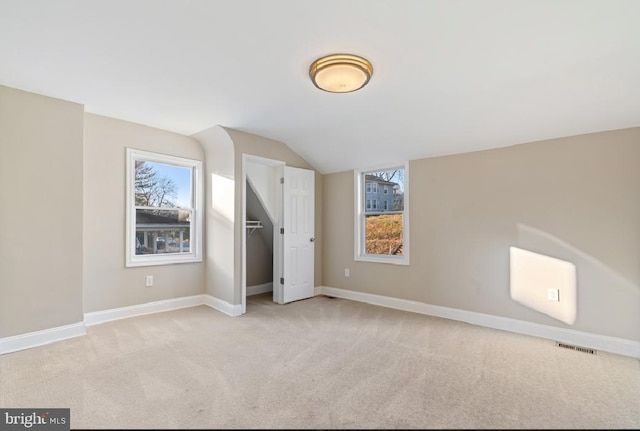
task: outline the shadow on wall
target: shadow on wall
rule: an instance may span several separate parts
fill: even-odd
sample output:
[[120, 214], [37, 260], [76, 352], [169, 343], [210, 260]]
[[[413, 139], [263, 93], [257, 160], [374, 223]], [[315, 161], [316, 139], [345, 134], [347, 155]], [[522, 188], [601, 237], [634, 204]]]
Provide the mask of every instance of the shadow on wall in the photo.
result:
[[[549, 233], [524, 224], [518, 223], [517, 228], [517, 247], [570, 262], [577, 268], [576, 314], [575, 321], [584, 330], [595, 333], [607, 333], [606, 328], [611, 332], [618, 332], [617, 336], [635, 340], [640, 339], [640, 286], [624, 277], [591, 255], [579, 249]], [[544, 291], [544, 297], [546, 301], [547, 286], [541, 287]], [[624, 328], [625, 333], [620, 333], [620, 328]], [[562, 303], [562, 292], [560, 292], [560, 303]], [[629, 321], [629, 316], [633, 316], [633, 321]]]

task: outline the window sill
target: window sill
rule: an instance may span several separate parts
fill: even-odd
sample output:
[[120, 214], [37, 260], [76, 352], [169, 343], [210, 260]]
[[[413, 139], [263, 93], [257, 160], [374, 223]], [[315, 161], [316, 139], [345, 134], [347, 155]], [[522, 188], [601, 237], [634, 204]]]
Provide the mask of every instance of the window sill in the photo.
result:
[[388, 264], [409, 266], [409, 256], [399, 257], [393, 257], [391, 256], [385, 257], [377, 255], [361, 255], [354, 258], [355, 261], [375, 263], [379, 263]]
[[161, 257], [156, 257], [157, 255], [153, 255], [154, 257], [143, 259], [139, 258], [132, 261], [126, 261], [126, 267], [158, 266], [162, 265], [166, 265], [186, 263], [198, 263], [202, 262], [202, 258], [193, 256], [194, 255], [167, 258]]

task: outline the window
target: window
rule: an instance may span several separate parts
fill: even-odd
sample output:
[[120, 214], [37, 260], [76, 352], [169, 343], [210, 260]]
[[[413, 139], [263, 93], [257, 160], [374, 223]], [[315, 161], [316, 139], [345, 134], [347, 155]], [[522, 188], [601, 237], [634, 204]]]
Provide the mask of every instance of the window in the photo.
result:
[[127, 209], [126, 266], [130, 267], [202, 261], [202, 162], [194, 160], [131, 149], [127, 149]]
[[388, 186], [386, 185], [384, 185], [383, 193], [386, 194], [388, 194]]
[[376, 182], [372, 182], [374, 183], [371, 183], [371, 188], [373, 193], [377, 193], [378, 191], [378, 184]]
[[[408, 171], [408, 162], [402, 165], [387, 167], [380, 169], [355, 172], [355, 193], [356, 199], [355, 206], [356, 210], [355, 260], [382, 263], [389, 263], [405, 265], [409, 265], [409, 215], [408, 206], [409, 202]], [[370, 183], [378, 191], [378, 185], [392, 196], [386, 196], [379, 204], [377, 199], [365, 199]]]
[[366, 191], [367, 193], [371, 193], [372, 189], [371, 191], [371, 183], [366, 183]]

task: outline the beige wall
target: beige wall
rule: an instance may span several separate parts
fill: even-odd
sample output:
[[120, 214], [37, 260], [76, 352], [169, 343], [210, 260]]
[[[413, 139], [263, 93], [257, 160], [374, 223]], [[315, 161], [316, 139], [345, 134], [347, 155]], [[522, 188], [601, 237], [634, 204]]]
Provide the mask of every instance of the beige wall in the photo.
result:
[[247, 237], [246, 272], [246, 286], [255, 286], [265, 284], [273, 281], [273, 275], [272, 250], [264, 240], [260, 234], [256, 231], [251, 235]]
[[235, 165], [233, 144], [227, 132], [221, 126], [214, 126], [192, 136], [202, 145], [205, 156], [205, 254], [205, 293], [233, 305], [235, 284], [234, 272], [235, 204]]
[[0, 86], [0, 338], [81, 322], [83, 318], [82, 307], [82, 222], [83, 212], [82, 203], [83, 183], [82, 160], [83, 106], [76, 104]]
[[[285, 162], [289, 166], [308, 169], [314, 169], [311, 165], [282, 142], [277, 141], [232, 129], [225, 128], [234, 143], [235, 153], [235, 172], [242, 172], [242, 154], [248, 154]], [[317, 287], [322, 284], [322, 254], [323, 242], [322, 238], [323, 214], [322, 208], [323, 196], [323, 176], [316, 171], [315, 176], [315, 232], [316, 240], [315, 244], [314, 265], [315, 270], [314, 282]], [[241, 216], [242, 212], [242, 187], [236, 187], [236, 224], [242, 226]], [[241, 262], [242, 250], [242, 229], [236, 229], [235, 244], [235, 258], [237, 262]], [[241, 265], [236, 265], [236, 288], [235, 303], [241, 303]]]
[[[640, 128], [636, 128], [539, 142], [468, 154], [411, 161], [410, 166], [411, 196], [411, 263], [409, 267], [353, 261], [353, 172], [316, 176], [316, 217], [315, 284], [373, 293], [640, 341]], [[207, 292], [237, 305], [241, 302], [240, 276], [241, 238], [241, 187], [236, 187], [231, 215], [230, 246], [228, 256], [234, 264], [229, 275], [230, 289], [218, 292], [205, 286], [205, 263], [125, 268], [125, 147], [204, 160], [204, 151], [195, 139], [119, 120], [84, 113], [80, 105], [0, 86], [0, 315], [0, 338], [80, 322], [83, 311], [90, 312]], [[509, 246], [516, 246], [576, 263], [578, 274], [577, 320], [571, 327], [516, 303], [509, 298]], [[242, 153], [285, 161], [290, 166], [313, 168], [283, 143], [225, 128], [232, 141], [229, 170], [241, 173]], [[155, 286], [144, 288], [144, 276], [154, 275]], [[344, 267], [352, 270], [350, 278], [344, 278]]]
[[[274, 273], [273, 268], [274, 227], [273, 222], [263, 202], [269, 202], [268, 206], [275, 212], [277, 206], [275, 192], [275, 178], [280, 176], [281, 169], [273, 167], [259, 166], [247, 162], [246, 203], [246, 220], [261, 221], [263, 227], [252, 231], [247, 230], [246, 242], [247, 246], [246, 253], [246, 286], [255, 286], [273, 282]], [[264, 174], [255, 178], [254, 182], [255, 187], [262, 190], [260, 199], [250, 183], [250, 167]]]
[[[185, 136], [137, 124], [85, 113], [84, 147], [84, 311], [90, 312], [204, 293], [205, 263], [191, 263], [129, 268], [125, 268], [125, 150], [128, 147], [203, 161], [204, 156], [202, 148], [196, 140]], [[154, 287], [145, 287], [145, 275], [154, 275]]]
[[[207, 204], [206, 227], [207, 248], [206, 254], [206, 293], [235, 306], [242, 303], [242, 231], [244, 224], [242, 220], [242, 184], [240, 180], [242, 169], [242, 153], [285, 162], [289, 166], [313, 169], [310, 165], [283, 143], [255, 135], [219, 126], [215, 126], [192, 135], [204, 147]], [[322, 176], [316, 172], [316, 237], [320, 238], [322, 234]], [[315, 252], [315, 284], [320, 286], [322, 271], [322, 240], [317, 240]], [[217, 187], [213, 184], [213, 180], [229, 184], [218, 193], [211, 192]], [[230, 198], [226, 190], [232, 187], [234, 196]]]
[[[353, 212], [353, 172], [335, 173], [324, 177], [324, 285], [395, 297], [627, 339], [640, 341], [640, 128], [635, 128], [559, 139], [461, 155], [417, 160], [410, 163], [411, 265], [407, 267], [353, 261]], [[573, 262], [577, 267], [577, 319], [572, 327], [512, 301], [509, 294], [509, 246], [515, 246]], [[351, 277], [344, 278], [344, 268], [351, 268]]]

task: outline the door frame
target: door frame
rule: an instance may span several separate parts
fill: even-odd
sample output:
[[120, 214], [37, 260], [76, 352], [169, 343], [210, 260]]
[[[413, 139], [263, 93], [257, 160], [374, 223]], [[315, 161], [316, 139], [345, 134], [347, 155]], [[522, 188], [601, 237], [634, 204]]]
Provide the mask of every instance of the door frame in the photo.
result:
[[[244, 153], [242, 155], [242, 205], [241, 213], [242, 219], [242, 253], [241, 284], [242, 314], [246, 314], [246, 300], [247, 296], [246, 275], [246, 248], [247, 243], [246, 222], [246, 203], [247, 163], [253, 163], [274, 168], [280, 168], [282, 172], [286, 162], [267, 158]], [[275, 302], [282, 303], [282, 287], [279, 282], [282, 272], [283, 241], [279, 232], [282, 225], [282, 214], [283, 210], [282, 205], [282, 186], [279, 182], [275, 184], [275, 177], [273, 186], [276, 190], [277, 214], [274, 215], [276, 219], [273, 223], [274, 234], [273, 239], [273, 290]]]

